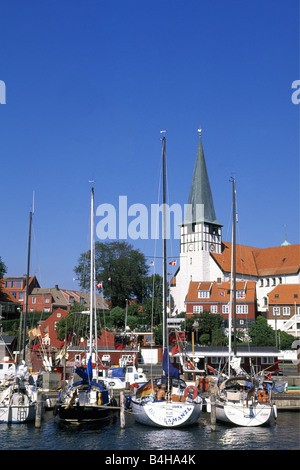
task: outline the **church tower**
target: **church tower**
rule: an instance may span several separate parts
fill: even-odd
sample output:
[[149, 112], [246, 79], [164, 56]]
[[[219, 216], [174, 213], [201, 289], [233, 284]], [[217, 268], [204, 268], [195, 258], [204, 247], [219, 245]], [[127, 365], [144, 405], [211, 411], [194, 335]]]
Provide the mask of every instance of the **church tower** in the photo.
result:
[[203, 149], [201, 137], [201, 130], [199, 130], [199, 141], [187, 208], [184, 220], [181, 225], [180, 248], [180, 266], [171, 284], [171, 308], [174, 314], [185, 311], [185, 306], [184, 302], [187, 294], [190, 281], [211, 281], [215, 277], [211, 270], [212, 265], [210, 256], [210, 252], [221, 253], [222, 233], [222, 226], [216, 217]]

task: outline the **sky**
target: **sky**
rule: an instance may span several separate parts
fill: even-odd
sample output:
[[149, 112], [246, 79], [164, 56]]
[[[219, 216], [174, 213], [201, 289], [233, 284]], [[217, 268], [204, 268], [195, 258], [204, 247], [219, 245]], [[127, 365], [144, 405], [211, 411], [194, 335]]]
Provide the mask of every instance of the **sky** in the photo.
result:
[[[299, 0], [263, 0], [240, 1], [170, 0], [85, 0], [2, 0], [0, 20], [0, 116], [1, 208], [0, 255], [7, 267], [7, 276], [20, 276], [26, 273], [29, 219], [34, 197], [30, 275], [36, 275], [41, 287], [79, 288], [73, 271], [81, 254], [89, 249], [90, 200], [91, 186], [95, 191], [95, 207], [111, 204], [119, 215], [119, 196], [127, 196], [127, 205], [142, 204], [150, 211], [151, 205], [161, 202], [161, 129], [166, 131], [168, 203], [187, 204], [199, 139], [198, 128], [202, 128], [202, 141], [217, 218], [223, 225], [223, 240], [231, 241], [232, 190], [231, 177], [236, 179], [238, 220], [237, 243], [261, 248], [281, 245], [285, 236], [291, 244], [299, 243], [299, 105], [292, 102], [293, 82], [300, 79], [299, 58]], [[154, 241], [149, 233], [148, 239], [126, 240], [151, 260], [153, 256], [160, 256], [160, 240]], [[168, 240], [168, 257], [179, 258], [179, 240]], [[158, 258], [155, 270], [160, 273], [161, 266]], [[96, 215], [96, 227], [104, 217]]]

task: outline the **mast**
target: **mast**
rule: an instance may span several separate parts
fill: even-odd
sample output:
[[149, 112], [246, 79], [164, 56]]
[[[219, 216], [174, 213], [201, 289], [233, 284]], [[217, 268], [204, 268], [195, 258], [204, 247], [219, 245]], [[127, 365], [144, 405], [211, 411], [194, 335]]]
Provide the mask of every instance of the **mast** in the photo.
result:
[[28, 307], [29, 285], [29, 281], [30, 261], [31, 239], [32, 214], [32, 211], [30, 211], [29, 218], [29, 227], [28, 248], [28, 256], [27, 265], [26, 286], [26, 293], [25, 310], [24, 321], [23, 342], [23, 359], [25, 362], [26, 352], [26, 343], [27, 327]]
[[92, 355], [93, 331], [93, 325], [94, 303], [94, 293], [93, 295], [94, 287], [94, 188], [92, 188], [91, 193], [91, 246], [90, 269], [90, 358]]
[[234, 356], [236, 356], [236, 351], [237, 353], [236, 346], [236, 232], [235, 228], [236, 222], [236, 203], [235, 199], [236, 197], [235, 180], [236, 179], [232, 178], [233, 188], [233, 228], [232, 239], [233, 237], [232, 244], [232, 264], [233, 290], [233, 320], [234, 342]]
[[164, 135], [162, 140], [163, 158], [163, 352], [167, 347], [167, 261], [166, 238], [166, 140]]

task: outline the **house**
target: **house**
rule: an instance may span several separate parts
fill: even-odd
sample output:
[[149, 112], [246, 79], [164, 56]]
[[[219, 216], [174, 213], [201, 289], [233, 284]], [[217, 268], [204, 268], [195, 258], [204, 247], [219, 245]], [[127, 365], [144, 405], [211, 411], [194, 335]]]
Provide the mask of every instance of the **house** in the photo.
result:
[[[256, 374], [257, 373], [264, 369], [269, 372], [273, 372], [279, 369], [278, 360], [280, 361], [281, 353], [277, 348], [273, 347], [237, 346], [237, 355], [241, 360], [240, 366], [249, 373], [253, 367]], [[210, 374], [211, 368], [217, 371], [225, 366], [228, 360], [229, 353], [228, 348], [221, 346], [195, 346], [193, 352], [192, 349], [187, 349], [186, 353], [198, 364], [198, 368]], [[171, 363], [180, 370], [180, 354], [177, 353], [171, 356]]]
[[[186, 318], [192, 318], [194, 314], [199, 314], [205, 310], [213, 313], [222, 315], [225, 321], [225, 325], [228, 326], [229, 312], [230, 314], [231, 287], [230, 282], [219, 282], [190, 282], [188, 293], [186, 299]], [[256, 315], [256, 298], [255, 291], [256, 283], [253, 281], [238, 281], [236, 284], [236, 315], [237, 327], [245, 328], [255, 321]]]
[[22, 310], [21, 309], [20, 303], [8, 292], [2, 291], [0, 289], [0, 317], [4, 314], [16, 314], [18, 309]]
[[279, 284], [268, 294], [268, 304], [267, 319], [274, 329], [279, 329], [295, 336], [299, 338], [300, 332], [300, 284]]
[[[6, 294], [9, 304], [6, 309], [7, 313], [11, 313], [13, 308], [14, 311], [17, 307], [21, 307], [24, 312], [25, 310], [26, 299], [27, 285], [27, 276], [26, 275], [22, 276], [16, 276], [6, 277], [2, 278], [1, 283], [2, 283], [0, 291], [5, 295]], [[34, 288], [38, 288], [40, 287], [36, 276], [31, 276], [29, 278], [28, 291], [29, 296]], [[1, 300], [1, 304], [6, 301]], [[11, 305], [12, 301], [15, 305], [13, 306]]]
[[12, 336], [0, 335], [0, 361], [3, 361], [8, 359], [6, 358], [13, 359], [14, 357], [14, 351], [16, 350], [17, 344], [17, 340], [16, 336]]
[[[64, 341], [59, 340], [57, 337], [56, 326], [58, 321], [70, 314], [65, 308], [56, 308], [53, 313], [36, 328], [28, 332], [30, 341], [34, 345], [31, 347], [30, 362], [32, 363], [34, 372], [41, 370], [44, 356], [51, 357], [52, 364], [55, 364], [56, 359], [59, 352], [64, 345]], [[113, 334], [101, 329], [101, 335], [98, 339], [98, 347], [101, 348], [109, 347], [114, 348], [115, 338]], [[69, 346], [68, 349], [83, 350], [87, 348], [88, 344], [86, 338], [79, 338], [76, 336], [69, 338], [68, 342]], [[75, 342], [80, 345], [76, 347]]]
[[[61, 289], [56, 284], [54, 288], [37, 288], [33, 289], [28, 301], [28, 311], [36, 311], [51, 312], [58, 308], [68, 311], [71, 309], [75, 302], [82, 304], [88, 309], [90, 301], [90, 294], [85, 292], [79, 292], [71, 290]], [[108, 305], [101, 295], [97, 294], [96, 297], [96, 303], [97, 309], [108, 310]]]

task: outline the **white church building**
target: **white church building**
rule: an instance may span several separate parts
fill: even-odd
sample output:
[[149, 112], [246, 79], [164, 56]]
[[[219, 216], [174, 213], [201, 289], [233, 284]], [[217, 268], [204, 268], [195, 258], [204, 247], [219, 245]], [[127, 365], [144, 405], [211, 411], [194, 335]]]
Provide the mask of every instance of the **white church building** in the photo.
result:
[[[231, 242], [222, 241], [222, 225], [216, 217], [202, 143], [200, 136], [188, 202], [189, 211], [181, 225], [180, 232], [180, 255], [179, 266], [170, 283], [170, 308], [172, 317], [186, 310], [186, 298], [189, 288], [190, 282], [222, 282], [230, 280], [231, 266]], [[295, 334], [300, 333], [300, 299], [297, 294], [300, 282], [300, 244], [292, 245], [286, 241], [278, 247], [264, 248], [257, 248], [241, 245], [236, 245], [236, 274], [237, 280], [249, 280], [256, 282], [256, 298], [257, 312], [263, 314], [273, 326], [277, 322], [277, 327], [284, 331], [284, 326], [288, 321], [290, 333]], [[269, 307], [269, 295], [277, 285], [295, 285], [295, 293], [293, 299], [294, 309], [290, 310], [290, 317], [277, 310], [276, 319], [268, 317]]]

